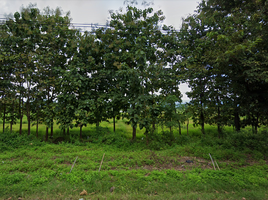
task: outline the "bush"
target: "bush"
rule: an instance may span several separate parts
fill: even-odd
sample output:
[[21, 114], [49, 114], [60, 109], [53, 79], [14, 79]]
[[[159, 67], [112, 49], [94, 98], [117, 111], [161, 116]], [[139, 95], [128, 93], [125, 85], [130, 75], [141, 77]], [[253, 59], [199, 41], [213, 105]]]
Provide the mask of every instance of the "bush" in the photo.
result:
[[151, 133], [148, 135], [149, 143], [148, 145], [149, 149], [154, 150], [160, 150], [165, 149], [165, 148], [170, 146], [174, 143], [175, 139], [173, 135], [173, 134], [170, 133], [170, 131], [164, 131], [159, 134], [157, 133]]
[[175, 138], [176, 143], [180, 145], [186, 145], [190, 143], [190, 138], [191, 140], [190, 136], [186, 135], [179, 135], [179, 136]]
[[154, 150], [159, 150], [163, 149], [163, 145], [164, 147], [163, 143], [160, 142], [156, 140], [152, 140], [154, 141], [150, 141], [149, 146], [148, 144], [149, 149]]
[[7, 132], [9, 133], [4, 133], [0, 135], [0, 149], [2, 150], [6, 150], [14, 148], [17, 148], [24, 145], [38, 146], [42, 146], [44, 143], [36, 139], [35, 136], [31, 135], [19, 135], [18, 133], [14, 133], [14, 132], [11, 133]]
[[95, 130], [90, 132], [89, 139], [90, 140], [94, 143], [100, 143], [102, 142], [102, 138], [106, 135], [110, 133], [110, 130], [107, 128], [100, 127], [96, 127], [96, 129]]
[[[267, 131], [263, 131], [259, 134], [254, 134], [250, 132], [244, 131], [240, 131], [242, 132], [230, 134], [225, 142], [227, 142], [236, 149], [239, 150], [244, 150], [248, 148], [249, 149], [253, 151], [257, 151], [262, 153], [263, 154], [267, 154], [268, 152], [268, 133]], [[225, 147], [229, 146], [227, 145], [229, 144], [224, 144]]]

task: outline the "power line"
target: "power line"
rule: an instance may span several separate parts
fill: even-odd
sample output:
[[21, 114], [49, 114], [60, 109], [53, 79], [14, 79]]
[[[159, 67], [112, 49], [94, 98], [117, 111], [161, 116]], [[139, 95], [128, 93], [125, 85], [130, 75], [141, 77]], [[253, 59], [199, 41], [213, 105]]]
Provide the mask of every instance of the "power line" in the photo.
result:
[[[69, 28], [72, 26], [75, 28], [80, 32], [85, 32], [96, 33], [96, 29], [104, 28], [104, 30], [111, 29], [115, 28], [110, 26], [111, 25], [105, 24], [106, 25], [95, 23], [60, 23], [62, 24], [57, 24], [57, 26], [61, 26], [65, 25], [70, 24]], [[154, 30], [157, 31], [161, 31], [162, 34], [167, 34], [168, 31], [171, 31], [169, 30], [164, 30], [159, 28], [159, 30]], [[0, 24], [2, 23], [3, 25], [6, 21], [6, 19], [5, 18], [0, 18]], [[48, 23], [40, 23], [41, 27], [43, 25], [51, 25]], [[91, 30], [79, 30], [79, 28], [89, 29]], [[178, 30], [173, 29], [173, 31], [178, 32]], [[70, 30], [74, 30], [72, 29], [70, 29]], [[115, 33], [110, 33], [113, 34]], [[32, 23], [34, 23], [33, 21]]]
[[[106, 28], [114, 28], [112, 27], [111, 26], [107, 24], [103, 25], [98, 23], [82, 23], [76, 22], [78, 23], [65, 23], [57, 24], [57, 26], [62, 25], [70, 24], [71, 25], [78, 28], [87, 28], [96, 29], [94, 28], [98, 29], [103, 27]], [[0, 22], [3, 21], [1, 22], [6, 22], [7, 19], [5, 18], [0, 18]], [[49, 25], [49, 23], [39, 23], [39, 25]], [[170, 30], [162, 30], [164, 29], [160, 30], [166, 32]], [[33, 21], [29, 21], [30, 23], [34, 23]], [[178, 30], [173, 29], [173, 30], [178, 32]], [[82, 31], [80, 32], [84, 32], [86, 31]]]

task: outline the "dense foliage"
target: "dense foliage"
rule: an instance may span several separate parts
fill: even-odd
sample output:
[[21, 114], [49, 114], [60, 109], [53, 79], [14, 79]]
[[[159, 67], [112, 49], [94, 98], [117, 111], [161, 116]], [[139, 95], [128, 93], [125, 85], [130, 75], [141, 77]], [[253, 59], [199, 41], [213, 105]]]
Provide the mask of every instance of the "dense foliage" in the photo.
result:
[[[164, 16], [161, 11], [154, 12], [152, 8], [139, 9], [129, 2], [125, 11], [112, 12], [108, 28], [101, 28], [83, 34], [72, 27], [68, 13], [64, 16], [60, 9], [52, 10], [47, 8], [42, 12], [33, 5], [23, 9], [1, 25], [0, 40], [0, 104], [0, 114], [3, 124], [3, 133], [8, 121], [11, 132], [13, 124], [20, 121], [20, 135], [22, 131], [22, 117], [27, 116], [29, 136], [31, 125], [36, 125], [36, 136], [38, 136], [38, 124], [43, 123], [47, 126], [46, 133], [46, 141], [49, 137], [48, 128], [53, 136], [53, 125], [56, 120], [64, 133], [75, 126], [80, 128], [80, 135], [82, 139], [82, 128], [93, 123], [98, 127], [99, 123], [108, 119], [125, 118], [132, 127], [132, 139], [135, 140], [137, 127], [144, 130], [148, 142], [155, 137], [156, 124], [169, 127], [170, 131], [169, 141], [174, 141], [172, 127], [176, 126], [180, 128], [182, 123], [192, 118], [195, 124], [201, 126], [202, 133], [205, 134], [205, 124], [217, 125], [219, 137], [223, 136], [223, 126], [233, 125], [238, 132], [244, 126], [251, 125], [253, 132], [257, 134], [258, 126], [267, 124], [268, 107], [266, 103], [268, 99], [267, 52], [267, 8], [267, 1], [262, 0], [246, 1], [208, 0], [200, 3], [195, 13], [184, 20], [180, 31], [175, 31], [173, 27], [163, 25]], [[187, 106], [178, 105], [181, 101], [180, 82], [187, 82], [192, 91], [187, 94], [191, 100]]]
[[258, 126], [267, 124], [267, 114], [268, 108], [266, 103], [268, 99], [267, 82], [267, 10], [268, 8], [267, 1], [228, 1], [208, 0], [200, 3], [196, 13], [185, 20], [179, 35], [179, 45], [181, 53], [183, 66], [186, 73], [186, 79], [192, 91], [187, 94], [191, 99], [190, 105], [195, 109], [193, 117], [195, 121], [203, 127], [205, 123], [214, 124], [218, 125], [219, 134], [221, 135], [221, 130], [224, 125], [233, 125], [237, 131], [248, 125], [252, 125], [253, 132], [257, 133]]

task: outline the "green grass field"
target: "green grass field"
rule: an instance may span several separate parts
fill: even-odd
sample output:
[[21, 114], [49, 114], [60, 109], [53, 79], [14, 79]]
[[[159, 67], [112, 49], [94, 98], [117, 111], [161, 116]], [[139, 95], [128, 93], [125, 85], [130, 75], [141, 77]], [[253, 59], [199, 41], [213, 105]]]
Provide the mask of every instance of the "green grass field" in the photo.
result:
[[[268, 184], [267, 137], [265, 133], [253, 136], [247, 132], [232, 134], [232, 127], [225, 128], [225, 138], [221, 139], [217, 138], [216, 127], [206, 126], [206, 136], [202, 136], [199, 128], [189, 125], [189, 136], [186, 135], [186, 127], [183, 126], [182, 135], [178, 135], [178, 130], [174, 127], [175, 141], [171, 144], [166, 143], [165, 135], [161, 134], [162, 127], [158, 126], [159, 138], [147, 145], [142, 130], [137, 131], [137, 142], [131, 142], [131, 127], [125, 124], [123, 120], [118, 120], [116, 124], [116, 133], [112, 132], [112, 123], [103, 122], [100, 129], [96, 129], [94, 125], [83, 128], [83, 141], [78, 140], [79, 128], [70, 130], [70, 136], [64, 136], [67, 141], [55, 145], [52, 138], [49, 142], [41, 141], [46, 128], [42, 125], [39, 126], [40, 138], [35, 139], [35, 127], [31, 128], [32, 136], [26, 136], [26, 123], [24, 133], [21, 137], [16, 133], [0, 133], [0, 199], [35, 199], [84, 199], [213, 199], [268, 199]], [[54, 139], [63, 136], [55, 124]], [[209, 152], [220, 167], [215, 170], [209, 156]], [[18, 132], [18, 124], [13, 127], [14, 132]], [[86, 191], [87, 195], [82, 195], [84, 189]], [[100, 170], [100, 165], [104, 155], [104, 158]], [[76, 162], [72, 168], [74, 162], [77, 157]]]

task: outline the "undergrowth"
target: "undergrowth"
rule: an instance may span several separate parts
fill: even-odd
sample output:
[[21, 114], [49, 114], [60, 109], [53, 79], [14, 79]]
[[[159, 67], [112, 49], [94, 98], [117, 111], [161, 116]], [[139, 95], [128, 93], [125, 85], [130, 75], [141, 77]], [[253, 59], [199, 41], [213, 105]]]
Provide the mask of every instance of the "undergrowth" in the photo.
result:
[[[198, 136], [181, 135], [176, 134], [173, 139], [169, 132], [166, 131], [150, 136], [148, 140], [145, 136], [140, 139], [133, 141], [126, 137], [125, 135], [112, 132], [107, 128], [100, 127], [94, 131], [84, 132], [82, 140], [75, 134], [63, 135], [51, 139], [47, 142], [51, 143], [56, 142], [58, 138], [62, 138], [59, 143], [71, 144], [77, 146], [84, 146], [91, 144], [106, 145], [126, 151], [131, 150], [140, 150], [149, 149], [158, 151], [173, 148], [176, 146], [182, 151], [182, 154], [191, 156], [206, 157], [209, 153], [213, 153], [218, 159], [227, 160], [238, 160], [245, 159], [246, 154], [251, 155], [254, 159], [259, 160], [267, 159], [268, 151], [268, 132], [263, 130], [261, 134], [254, 134], [244, 131], [237, 133], [231, 133], [222, 138], [218, 138], [210, 135]], [[42, 146], [46, 143], [40, 139], [36, 139], [35, 136], [25, 134], [21, 135], [14, 133], [10, 133], [0, 134], [0, 150], [4, 151], [26, 146], [31, 146], [35, 147]]]
[[[135, 141], [130, 140], [127, 136], [119, 132], [112, 132], [107, 128], [101, 127], [89, 132], [84, 131], [82, 139], [77, 138], [78, 133], [73, 132], [69, 135], [58, 135], [47, 142], [37, 139], [32, 135], [12, 133], [0, 134], [0, 189], [0, 193], [4, 199], [12, 197], [16, 198], [35, 199], [39, 198], [52, 199], [80, 198], [79, 194], [83, 189], [92, 194], [91, 199], [105, 198], [118, 199], [124, 196], [128, 199], [135, 199], [138, 195], [142, 199], [152, 198], [159, 199], [178, 199], [177, 194], [183, 195], [184, 199], [189, 199], [202, 197], [206, 198], [231, 199], [265, 199], [268, 186], [268, 168], [266, 155], [268, 154], [267, 146], [268, 142], [267, 131], [254, 135], [248, 132], [232, 133], [225, 134], [223, 138], [217, 138], [213, 134], [204, 136], [195, 134], [189, 135], [175, 133], [173, 138], [166, 130], [150, 138], [140, 137]], [[221, 170], [214, 170], [210, 160], [209, 153], [218, 163]], [[114, 196], [109, 192], [111, 187], [115, 187]], [[104, 159], [99, 173], [101, 160], [104, 155]], [[72, 166], [76, 157], [78, 158], [72, 170]]]

